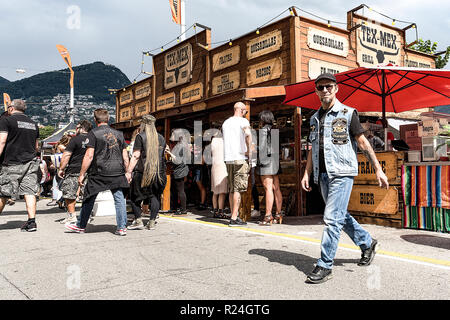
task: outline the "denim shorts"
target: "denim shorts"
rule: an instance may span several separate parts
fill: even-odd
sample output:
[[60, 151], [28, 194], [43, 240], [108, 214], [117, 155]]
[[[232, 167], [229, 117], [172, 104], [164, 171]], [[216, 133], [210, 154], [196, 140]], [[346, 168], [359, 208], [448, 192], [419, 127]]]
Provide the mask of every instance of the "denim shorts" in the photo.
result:
[[0, 176], [0, 197], [10, 198], [11, 197], [16, 197], [24, 195], [38, 195], [40, 187], [40, 180], [38, 175], [40, 168], [40, 159], [34, 159], [29, 162], [24, 164], [4, 166], [1, 167]]
[[193, 171], [193, 181], [195, 182], [200, 181], [201, 183], [202, 179], [202, 168], [194, 168]]

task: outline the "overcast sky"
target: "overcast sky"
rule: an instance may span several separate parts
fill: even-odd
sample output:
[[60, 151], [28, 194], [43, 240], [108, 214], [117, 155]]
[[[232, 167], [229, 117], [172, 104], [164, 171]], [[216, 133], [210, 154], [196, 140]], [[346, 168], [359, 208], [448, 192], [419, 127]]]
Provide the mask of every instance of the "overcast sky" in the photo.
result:
[[[100, 61], [114, 65], [121, 69], [131, 81], [137, 77], [141, 69], [141, 51], [155, 49], [177, 37], [181, 28], [172, 21], [169, 4], [169, 0], [91, 0], [0, 0], [0, 76], [13, 81], [45, 71], [58, 70], [67, 67], [54, 45], [62, 44], [69, 50], [74, 66]], [[278, 15], [292, 5], [327, 19], [346, 23], [346, 12], [362, 4], [362, 0], [295, 1], [291, 0], [186, 0], [186, 23], [188, 27], [197, 22], [212, 28], [212, 43], [238, 37], [255, 29]], [[438, 42], [438, 50], [444, 50], [450, 43], [450, 0], [373, 0], [366, 5], [392, 18], [417, 23], [419, 37]], [[383, 22], [391, 22], [365, 8], [365, 15]], [[415, 38], [415, 32], [411, 28], [407, 33], [407, 41], [412, 42]], [[151, 59], [145, 58], [144, 70], [151, 71]], [[17, 68], [25, 69], [27, 73], [21, 74], [16, 72]], [[398, 27], [403, 28], [408, 24], [396, 23]], [[302, 16], [318, 19], [301, 12]], [[286, 12], [277, 19], [287, 16], [290, 12]], [[193, 36], [192, 28], [186, 36]], [[345, 29], [345, 25], [333, 24]]]

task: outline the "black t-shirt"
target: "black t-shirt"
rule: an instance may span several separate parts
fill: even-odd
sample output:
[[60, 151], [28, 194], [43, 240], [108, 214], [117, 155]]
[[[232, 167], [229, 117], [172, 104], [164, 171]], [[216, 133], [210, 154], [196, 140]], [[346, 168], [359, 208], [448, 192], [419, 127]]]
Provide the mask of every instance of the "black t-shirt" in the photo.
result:
[[79, 173], [81, 169], [82, 163], [86, 150], [87, 137], [87, 133], [81, 133], [71, 139], [68, 145], [64, 151], [71, 152], [71, 156], [66, 169], [65, 174], [75, 174]]
[[[144, 169], [144, 165], [146, 160], [146, 147], [143, 140], [142, 135], [146, 133], [145, 132], [136, 136], [135, 143], [134, 141], [133, 151], [138, 150], [140, 150], [140, 157], [133, 171], [137, 171], [143, 173]], [[165, 176], [165, 170], [166, 168], [165, 163], [164, 150], [166, 147], [165, 139], [159, 134], [158, 133], [159, 151], [159, 167], [160, 175], [162, 172]]]
[[[320, 107], [318, 116], [320, 122], [319, 141], [319, 172], [324, 173], [326, 172], [324, 157], [324, 153], [323, 132], [325, 116], [331, 109], [325, 110]], [[364, 133], [365, 129], [361, 126], [358, 115], [357, 110], [354, 110], [351, 121], [350, 126], [350, 133], [354, 138], [360, 134]]]
[[15, 165], [27, 163], [36, 157], [36, 141], [39, 137], [39, 130], [37, 124], [22, 112], [16, 112], [11, 115], [0, 119], [0, 132], [7, 132], [8, 134], [5, 147], [3, 151], [4, 157], [2, 165]]

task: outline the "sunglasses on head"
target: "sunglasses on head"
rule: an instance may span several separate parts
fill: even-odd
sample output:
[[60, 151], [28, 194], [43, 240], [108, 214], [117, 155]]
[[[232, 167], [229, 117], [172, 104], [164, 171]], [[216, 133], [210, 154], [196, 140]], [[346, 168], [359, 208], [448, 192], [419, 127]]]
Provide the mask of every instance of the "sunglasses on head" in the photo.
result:
[[330, 90], [336, 85], [334, 84], [330, 84], [326, 85], [320, 85], [316, 86], [316, 89], [319, 91], [323, 91], [324, 88], [328, 89], [326, 90]]

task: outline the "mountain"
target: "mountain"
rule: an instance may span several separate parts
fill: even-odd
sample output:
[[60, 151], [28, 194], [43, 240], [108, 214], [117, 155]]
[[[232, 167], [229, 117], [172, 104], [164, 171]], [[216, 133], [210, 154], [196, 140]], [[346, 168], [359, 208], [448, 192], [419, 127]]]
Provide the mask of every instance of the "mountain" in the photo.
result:
[[[76, 95], [92, 95], [96, 102], [108, 102], [115, 103], [115, 98], [108, 91], [109, 88], [117, 89], [125, 86], [131, 83], [129, 79], [117, 67], [100, 62], [95, 62], [93, 63], [74, 67], [74, 91]], [[33, 96], [33, 100], [40, 97], [43, 98], [55, 97], [59, 94], [69, 94], [70, 90], [69, 86], [70, 74], [69, 68], [57, 71], [41, 73], [24, 79], [12, 82], [0, 80], [0, 92], [6, 92], [10, 95], [11, 99], [21, 98], [26, 100]]]
[[11, 82], [6, 79], [0, 76], [0, 87], [1, 87], [10, 83]]
[[[0, 77], [0, 93], [5, 92], [8, 93], [12, 100], [20, 98], [26, 100], [27, 104], [27, 114], [38, 123], [46, 125], [55, 125], [69, 121], [70, 115], [68, 111], [70, 103], [70, 72], [68, 68], [63, 70], [41, 73], [24, 79], [12, 82]], [[92, 116], [92, 111], [100, 107], [108, 109], [112, 119], [114, 119], [115, 109], [115, 95], [111, 95], [108, 89], [118, 89], [126, 86], [131, 83], [127, 76], [116, 67], [102, 62], [96, 62], [88, 64], [74, 67], [74, 110], [75, 120], [84, 119], [90, 119]], [[0, 94], [0, 105], [3, 105], [3, 96]]]

